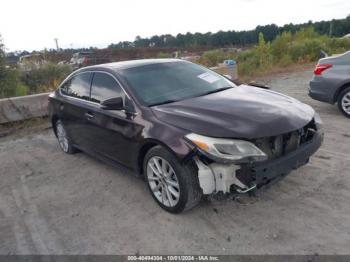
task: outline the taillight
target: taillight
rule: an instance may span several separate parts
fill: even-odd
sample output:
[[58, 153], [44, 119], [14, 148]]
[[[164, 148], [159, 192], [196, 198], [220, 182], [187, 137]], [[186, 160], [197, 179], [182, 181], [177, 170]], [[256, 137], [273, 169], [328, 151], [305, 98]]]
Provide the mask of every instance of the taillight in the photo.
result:
[[317, 75], [321, 75], [323, 71], [324, 71], [332, 67], [332, 64], [317, 64], [314, 70], [314, 74]]

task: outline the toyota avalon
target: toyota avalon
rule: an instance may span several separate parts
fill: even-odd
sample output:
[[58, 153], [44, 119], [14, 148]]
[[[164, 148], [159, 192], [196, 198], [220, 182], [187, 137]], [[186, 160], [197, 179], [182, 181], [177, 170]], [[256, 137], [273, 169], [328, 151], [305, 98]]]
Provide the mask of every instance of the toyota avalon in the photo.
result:
[[79, 150], [109, 162], [129, 168], [144, 178], [154, 200], [166, 211], [177, 213], [194, 207], [200, 200], [203, 195], [210, 195], [255, 192], [266, 185], [270, 185], [284, 177], [293, 170], [307, 163], [310, 157], [321, 145], [323, 138], [321, 119], [311, 107], [285, 95], [273, 91], [246, 85], [237, 85], [225, 77], [197, 64], [175, 59], [148, 59], [104, 64], [82, 68], [72, 73], [49, 98], [49, 113], [54, 132], [61, 148], [66, 153], [71, 154]]

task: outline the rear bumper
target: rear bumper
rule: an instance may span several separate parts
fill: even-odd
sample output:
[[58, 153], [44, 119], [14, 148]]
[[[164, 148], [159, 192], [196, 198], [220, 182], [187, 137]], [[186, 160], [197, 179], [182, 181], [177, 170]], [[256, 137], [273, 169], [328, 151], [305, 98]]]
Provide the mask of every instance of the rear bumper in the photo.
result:
[[320, 101], [332, 104], [335, 102], [334, 99], [335, 94], [336, 90], [332, 85], [328, 84], [325, 80], [317, 78], [313, 78], [309, 83], [309, 96], [314, 99]]
[[[254, 163], [250, 168], [246, 168], [244, 173], [238, 175], [237, 178], [241, 180], [241, 182], [247, 184], [247, 181], [254, 183], [258, 188], [276, 182], [283, 178], [293, 170], [307, 163], [308, 163], [310, 156], [314, 154], [318, 149], [321, 145], [323, 141], [323, 132], [319, 131], [315, 135], [312, 140], [301, 146], [301, 147], [285, 156], [279, 158], [274, 160], [266, 161], [258, 163]], [[244, 181], [242, 181], [243, 175], [245, 176]]]

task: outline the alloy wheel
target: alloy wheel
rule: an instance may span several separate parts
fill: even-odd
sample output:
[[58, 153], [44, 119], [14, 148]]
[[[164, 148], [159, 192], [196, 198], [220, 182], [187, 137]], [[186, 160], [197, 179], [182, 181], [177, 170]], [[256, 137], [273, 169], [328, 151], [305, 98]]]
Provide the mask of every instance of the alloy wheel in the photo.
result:
[[180, 196], [180, 188], [179, 184], [178, 179], [174, 170], [168, 161], [161, 157], [155, 156], [148, 160], [147, 167], [147, 177], [150, 188], [153, 194], [159, 202], [168, 207], [173, 207], [179, 202]]
[[342, 98], [341, 103], [342, 108], [344, 111], [345, 112], [348, 114], [350, 114], [350, 90], [349, 92], [345, 94]]

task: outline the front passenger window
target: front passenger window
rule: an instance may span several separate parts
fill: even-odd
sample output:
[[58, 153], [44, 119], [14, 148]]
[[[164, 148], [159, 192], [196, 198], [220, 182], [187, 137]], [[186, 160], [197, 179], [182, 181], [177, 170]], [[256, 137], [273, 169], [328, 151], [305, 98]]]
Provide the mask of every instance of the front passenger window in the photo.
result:
[[114, 78], [111, 76], [107, 74], [103, 73], [94, 73], [92, 84], [91, 95], [91, 101], [95, 102], [100, 103], [105, 100], [116, 97], [123, 97], [123, 92], [121, 88]]

